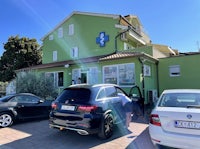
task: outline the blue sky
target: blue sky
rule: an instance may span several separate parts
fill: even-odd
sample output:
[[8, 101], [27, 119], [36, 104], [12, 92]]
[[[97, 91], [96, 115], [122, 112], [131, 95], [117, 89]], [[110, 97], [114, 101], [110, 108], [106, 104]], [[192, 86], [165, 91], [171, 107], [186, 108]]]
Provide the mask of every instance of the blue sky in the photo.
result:
[[113, 14], [126, 15], [130, 14], [138, 16], [139, 19], [142, 24], [145, 31], [150, 37], [153, 43], [167, 45], [174, 49], [177, 49], [181, 52], [197, 52], [200, 46], [200, 0], [102, 0], [98, 1], [92, 0], [1, 0], [0, 3], [0, 55], [4, 52], [3, 43], [7, 42], [9, 37], [18, 35], [22, 37], [36, 38], [39, 44], [41, 44], [40, 39], [50, 31], [58, 24], [71, 14], [74, 11], [92, 12], [99, 13]]

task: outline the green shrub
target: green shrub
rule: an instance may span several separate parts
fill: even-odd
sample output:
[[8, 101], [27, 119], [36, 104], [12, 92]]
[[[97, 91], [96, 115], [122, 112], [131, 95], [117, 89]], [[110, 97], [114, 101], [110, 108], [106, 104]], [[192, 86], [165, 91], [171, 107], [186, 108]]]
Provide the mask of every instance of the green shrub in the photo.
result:
[[53, 82], [54, 82], [53, 78], [49, 77], [45, 77], [45, 74], [43, 73], [39, 73], [31, 71], [29, 72], [22, 72], [17, 74], [16, 83], [16, 93], [31, 93], [36, 95], [42, 98], [47, 100], [50, 99], [50, 100], [56, 98], [56, 97], [58, 94], [58, 87], [55, 87]]

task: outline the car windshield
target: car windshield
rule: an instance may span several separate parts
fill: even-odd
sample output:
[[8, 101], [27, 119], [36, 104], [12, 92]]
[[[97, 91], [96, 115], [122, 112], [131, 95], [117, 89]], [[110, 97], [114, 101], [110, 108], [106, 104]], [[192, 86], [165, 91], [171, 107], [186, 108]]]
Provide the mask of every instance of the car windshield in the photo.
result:
[[0, 97], [0, 102], [7, 102], [12, 96], [13, 95], [9, 95], [5, 96], [1, 98]]
[[70, 101], [68, 102], [79, 103], [85, 103], [89, 101], [90, 100], [91, 92], [89, 89], [81, 88], [68, 88], [64, 90], [61, 94], [56, 100], [57, 100], [62, 103], [64, 103], [68, 100]]
[[163, 94], [158, 105], [158, 106], [165, 107], [189, 107], [196, 106], [200, 107], [200, 93], [165, 93], [167, 94]]

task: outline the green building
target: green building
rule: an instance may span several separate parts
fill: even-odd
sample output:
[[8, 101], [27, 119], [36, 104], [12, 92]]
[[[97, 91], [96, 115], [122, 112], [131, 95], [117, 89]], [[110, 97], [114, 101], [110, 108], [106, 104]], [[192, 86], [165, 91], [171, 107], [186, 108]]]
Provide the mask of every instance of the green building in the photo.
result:
[[137, 17], [138, 16], [130, 15], [125, 16], [117, 15], [80, 12], [74, 12], [60, 23], [51, 31], [42, 38], [43, 43], [42, 48], [43, 55], [42, 60], [43, 65], [39, 65], [28, 68], [30, 70], [36, 70], [40, 72], [45, 72], [46, 76], [54, 78], [54, 84], [60, 88], [60, 92], [65, 87], [75, 83], [79, 83], [79, 78], [83, 84], [84, 83], [94, 84], [99, 83], [114, 83], [118, 85], [128, 92], [133, 85], [138, 85], [140, 88], [145, 99], [145, 103], [150, 103], [157, 94], [160, 86], [162, 91], [164, 85], [159, 85], [158, 80], [162, 80], [162, 77], [158, 78], [160, 73], [159, 71], [164, 64], [160, 65], [166, 59], [161, 59], [160, 63], [158, 59], [177, 54], [173, 50], [166, 46], [152, 44], [150, 39], [143, 29], [142, 25]]
[[200, 53], [198, 52], [193, 52], [189, 53], [179, 54], [179, 56], [175, 56], [164, 58], [160, 58], [159, 61], [158, 70], [159, 80], [159, 93], [161, 93], [164, 89], [168, 89], [185, 88], [199, 89], [200, 87], [198, 83], [198, 82], [200, 79], [200, 71], [199, 67], [200, 61]]

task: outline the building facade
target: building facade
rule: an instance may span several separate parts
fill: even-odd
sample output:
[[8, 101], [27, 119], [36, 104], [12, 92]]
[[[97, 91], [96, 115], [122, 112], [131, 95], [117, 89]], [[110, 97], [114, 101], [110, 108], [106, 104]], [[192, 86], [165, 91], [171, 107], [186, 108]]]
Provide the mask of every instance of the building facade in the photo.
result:
[[176, 56], [164, 58], [159, 59], [159, 68], [158, 66], [159, 72], [158, 70], [159, 74], [159, 93], [166, 89], [174, 89], [178, 88], [183, 89], [200, 89], [198, 82], [200, 79], [200, 71], [199, 67], [200, 61], [200, 53], [198, 52], [192, 53], [187, 53]]
[[128, 93], [130, 88], [134, 85], [138, 85], [141, 90], [147, 104], [157, 96], [158, 86], [158, 67], [159, 62], [158, 58], [161, 58], [176, 54], [173, 50], [166, 46], [152, 44], [150, 39], [143, 29], [142, 25], [137, 17], [138, 16], [130, 15], [125, 16], [117, 15], [80, 12], [74, 12], [60, 23], [51, 31], [42, 38], [43, 43], [42, 48], [43, 55], [42, 60], [42, 65], [39, 65], [27, 68], [26, 70], [34, 70], [45, 73], [47, 77], [52, 77], [54, 80], [54, 84], [60, 88], [60, 92], [64, 88], [72, 84], [81, 83], [87, 83], [91, 84], [102, 83], [112, 83], [117, 84], [121, 87]]

